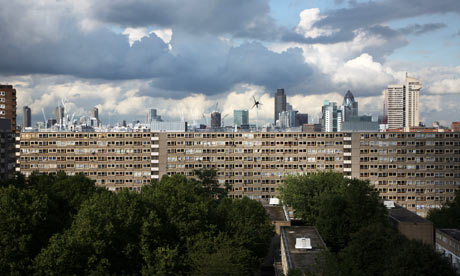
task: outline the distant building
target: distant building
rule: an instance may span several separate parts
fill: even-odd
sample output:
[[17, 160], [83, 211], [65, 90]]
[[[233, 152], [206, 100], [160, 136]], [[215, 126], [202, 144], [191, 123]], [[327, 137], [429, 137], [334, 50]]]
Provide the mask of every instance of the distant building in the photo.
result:
[[49, 128], [53, 126], [57, 123], [57, 120], [55, 119], [50, 118], [46, 123], [46, 127]]
[[57, 108], [56, 106], [54, 113], [56, 121], [56, 123], [61, 124], [63, 123], [64, 117], [64, 111], [65, 113], [64, 107], [60, 106], [58, 106]]
[[91, 117], [96, 118], [98, 121], [99, 119], [98, 108], [96, 107], [94, 107], [91, 111]]
[[303, 126], [304, 124], [308, 124], [308, 114], [306, 113], [296, 113], [295, 117], [296, 125], [295, 123], [296, 128], [298, 126]]
[[420, 122], [419, 117], [419, 92], [422, 87], [421, 83], [417, 79], [409, 77], [406, 72], [406, 82], [402, 85], [389, 85], [385, 91], [385, 103], [388, 122], [389, 129], [418, 127]]
[[372, 116], [364, 115], [360, 116], [353, 116], [349, 117], [348, 121], [344, 121], [342, 127], [342, 131], [347, 132], [375, 132], [379, 131], [380, 126], [378, 122], [372, 121]]
[[296, 117], [297, 111], [289, 110], [291, 111], [284, 111], [280, 112], [279, 117], [277, 124], [277, 126], [283, 129], [294, 127], [296, 127], [297, 126], [296, 121]]
[[394, 204], [384, 204], [387, 206], [389, 218], [394, 227], [398, 229], [400, 233], [410, 239], [417, 240], [434, 247], [434, 227], [432, 222], [426, 219], [419, 216], [415, 213], [408, 210], [407, 209], [395, 204], [391, 201], [387, 201]]
[[449, 259], [453, 267], [460, 271], [460, 229], [436, 229], [436, 250]]
[[321, 124], [303, 124], [302, 127], [302, 132], [321, 132], [322, 127]]
[[187, 131], [187, 122], [177, 121], [165, 121], [167, 122], [161, 121], [154, 121], [150, 123], [150, 130], [153, 132], [183, 132]]
[[23, 121], [22, 128], [30, 127], [32, 126], [31, 117], [31, 110], [28, 106], [24, 106], [23, 109]]
[[317, 272], [317, 264], [323, 253], [327, 248], [316, 228], [312, 226], [280, 226], [281, 246], [281, 254], [282, 272], [284, 275], [288, 275], [290, 271], [295, 269], [302, 271], [303, 275], [310, 275]]
[[149, 109], [148, 114], [148, 123], [151, 123], [157, 121], [162, 121], [161, 116], [160, 117], [157, 113], [157, 109]]
[[211, 128], [213, 129], [217, 129], [221, 128], [221, 113], [216, 111], [211, 113]]
[[14, 132], [16, 131], [16, 101], [17, 103], [16, 94], [16, 89], [14, 89], [12, 85], [4, 85], [0, 84], [0, 119], [8, 119], [11, 125], [10, 126], [11, 131]]
[[334, 102], [329, 102], [328, 100], [324, 101], [324, 105], [322, 107], [322, 116], [321, 120], [322, 124], [322, 131], [327, 132], [338, 132], [342, 131], [342, 110], [337, 109], [337, 104]]
[[277, 91], [275, 94], [274, 113], [274, 124], [275, 122], [275, 125], [279, 118], [279, 114], [283, 111], [286, 111], [287, 106], [286, 97], [285, 93], [283, 88], [280, 89], [277, 89]]
[[460, 122], [452, 122], [451, 124], [451, 128], [453, 132], [460, 132]]
[[96, 122], [96, 126], [99, 126], [100, 124], [98, 109], [99, 108], [95, 107], [91, 110], [90, 116], [93, 118], [95, 118]]
[[234, 125], [238, 127], [240, 127], [243, 125], [249, 125], [249, 114], [248, 110], [234, 110]]
[[354, 117], [358, 116], [358, 102], [356, 102], [353, 95], [350, 90], [348, 90], [344, 97], [342, 108], [343, 121], [345, 122], [351, 120], [352, 117]]

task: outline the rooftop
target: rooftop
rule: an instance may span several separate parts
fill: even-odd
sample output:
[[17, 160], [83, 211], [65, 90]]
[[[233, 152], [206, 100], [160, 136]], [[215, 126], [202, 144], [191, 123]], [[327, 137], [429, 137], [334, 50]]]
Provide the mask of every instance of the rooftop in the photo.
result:
[[424, 223], [422, 224], [432, 224], [432, 222], [426, 219], [421, 217], [414, 213], [396, 204], [394, 208], [388, 209], [388, 213], [391, 218], [399, 222]]
[[[288, 266], [292, 269], [298, 269], [310, 271], [314, 271], [317, 263], [317, 258], [321, 253], [323, 251], [327, 249], [325, 244], [315, 227], [311, 226], [291, 226], [287, 227], [281, 227], [281, 234], [283, 237], [285, 247], [288, 260]], [[296, 249], [295, 246], [297, 238], [309, 238], [311, 242], [312, 249]]]
[[440, 231], [450, 236], [456, 240], [460, 242], [460, 229], [437, 229]]
[[271, 221], [286, 221], [286, 220], [282, 206], [276, 206], [264, 205], [264, 207], [266, 211], [269, 216]]

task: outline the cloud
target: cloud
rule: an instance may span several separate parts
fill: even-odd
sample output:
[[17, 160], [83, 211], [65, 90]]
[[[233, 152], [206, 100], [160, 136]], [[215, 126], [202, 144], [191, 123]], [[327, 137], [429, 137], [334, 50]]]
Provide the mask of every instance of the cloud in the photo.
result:
[[[305, 43], [327, 43], [352, 40], [355, 36], [357, 30], [369, 30], [376, 27], [385, 28], [384, 24], [392, 21], [417, 17], [417, 16], [450, 13], [460, 13], [460, 7], [457, 0], [444, 0], [440, 1], [422, 0], [408, 0], [404, 1], [394, 0], [388, 0], [384, 1], [353, 2], [346, 8], [333, 9], [322, 14], [322, 18], [313, 24], [312, 28], [325, 29], [340, 30], [331, 35], [317, 37], [313, 39], [303, 38], [299, 36], [284, 36], [284, 40], [290, 40]], [[409, 26], [408, 30], [419, 34], [441, 28], [444, 25], [437, 23]], [[381, 33], [381, 35], [389, 35], [394, 36], [395, 29], [391, 32]], [[391, 30], [387, 26], [386, 30]]]
[[433, 31], [438, 29], [445, 28], [447, 25], [443, 23], [430, 23], [428, 24], [422, 24], [424, 25], [416, 24], [410, 25], [404, 28], [399, 29], [400, 32], [404, 34], [408, 34], [413, 33], [417, 35], [423, 34], [427, 32]]
[[263, 0], [180, 0], [176, 1], [164, 0], [151, 1], [135, 0], [130, 1], [116, 0], [82, 0], [81, 3], [75, 4], [81, 15], [92, 21], [118, 25], [124, 28], [129, 27], [134, 28], [154, 26], [164, 28], [180, 29], [195, 34], [230, 34], [241, 37], [266, 38], [273, 36], [276, 27], [273, 19], [270, 15], [269, 1]]

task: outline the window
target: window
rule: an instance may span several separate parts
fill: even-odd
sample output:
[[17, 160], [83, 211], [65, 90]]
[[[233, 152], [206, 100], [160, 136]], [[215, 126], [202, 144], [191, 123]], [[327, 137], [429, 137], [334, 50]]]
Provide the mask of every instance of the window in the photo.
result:
[[0, 102], [5, 102], [5, 98], [0, 98]]
[[0, 91], [0, 96], [5, 96], [5, 91]]
[[5, 109], [5, 104], [0, 104], [0, 109]]
[[3, 110], [1, 110], [0, 113], [0, 115], [5, 115], [5, 111]]

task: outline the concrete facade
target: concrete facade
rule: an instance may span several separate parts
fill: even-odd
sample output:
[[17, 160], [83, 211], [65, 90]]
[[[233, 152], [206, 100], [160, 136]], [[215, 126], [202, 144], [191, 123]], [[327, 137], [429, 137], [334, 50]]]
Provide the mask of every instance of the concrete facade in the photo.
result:
[[4, 85], [0, 84], [0, 119], [6, 119], [10, 120], [10, 128], [12, 132], [15, 132], [17, 127], [16, 120], [17, 113], [16, 112], [17, 102], [16, 93], [16, 89], [14, 89], [12, 85]]
[[[331, 170], [352, 177], [370, 181], [383, 200], [390, 200], [424, 217], [430, 208], [436, 208], [455, 197], [455, 190], [460, 187], [460, 133], [382, 133], [378, 132], [370, 133], [241, 132], [197, 132], [99, 133], [23, 132], [20, 137], [19, 170], [27, 175], [35, 170], [51, 173], [61, 170], [71, 173], [82, 172], [96, 180], [98, 184], [112, 188], [139, 187], [153, 179], [158, 179], [164, 175], [182, 174], [191, 177], [194, 169], [216, 169], [219, 183], [232, 185], [230, 196], [234, 198], [248, 197], [267, 201], [278, 194], [277, 188], [286, 176]], [[136, 169], [136, 176], [131, 175], [133, 162], [139, 165]], [[136, 184], [125, 182], [135, 178]], [[103, 172], [111, 175], [98, 175]]]
[[460, 273], [460, 229], [436, 229], [436, 250], [449, 259], [453, 267], [457, 269]]

